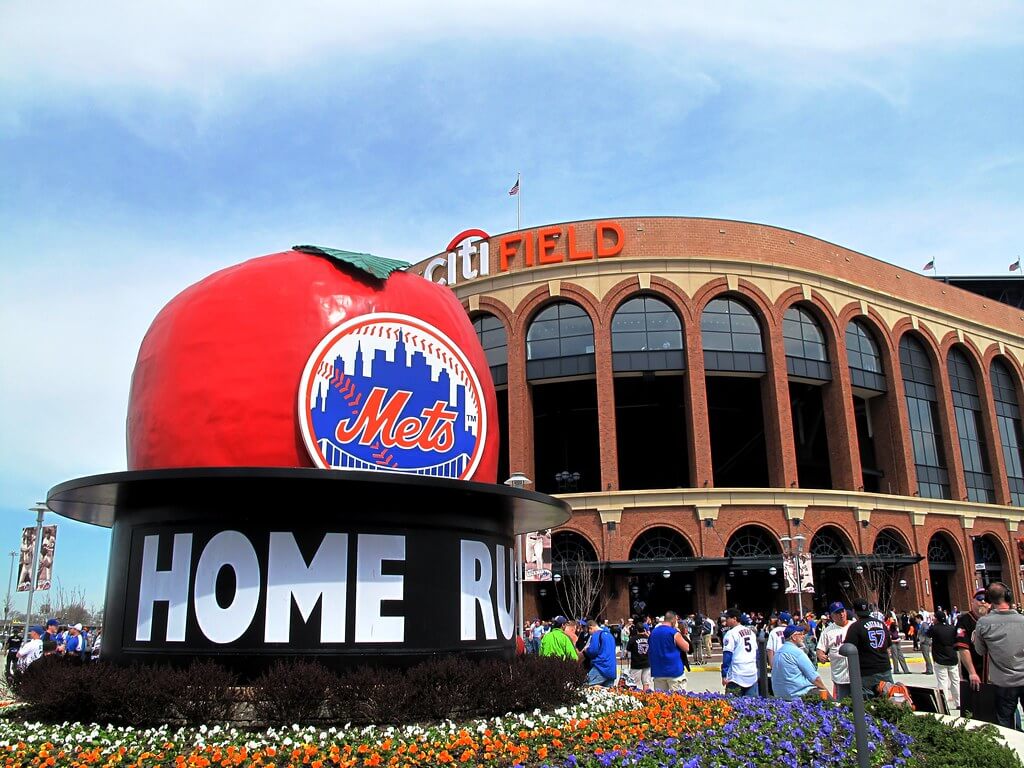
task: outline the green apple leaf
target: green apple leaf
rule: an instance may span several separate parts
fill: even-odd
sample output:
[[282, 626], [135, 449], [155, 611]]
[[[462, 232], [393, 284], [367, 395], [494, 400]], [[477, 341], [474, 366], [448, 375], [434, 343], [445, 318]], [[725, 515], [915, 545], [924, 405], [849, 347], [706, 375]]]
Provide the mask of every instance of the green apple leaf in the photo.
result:
[[401, 260], [391, 259], [368, 254], [312, 245], [294, 245], [293, 250], [305, 253], [324, 256], [356, 268], [379, 279], [386, 280], [393, 272], [407, 269], [411, 264]]

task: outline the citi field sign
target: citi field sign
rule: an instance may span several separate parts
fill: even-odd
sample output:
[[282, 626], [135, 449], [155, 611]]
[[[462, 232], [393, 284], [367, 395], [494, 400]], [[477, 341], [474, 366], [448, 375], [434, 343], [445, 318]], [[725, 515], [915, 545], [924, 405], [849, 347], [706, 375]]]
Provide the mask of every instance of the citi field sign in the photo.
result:
[[580, 225], [552, 226], [506, 234], [497, 238], [497, 264], [492, 264], [490, 249], [491, 237], [481, 229], [468, 229], [456, 235], [447, 246], [446, 255], [433, 258], [424, 266], [423, 275], [429, 281], [451, 286], [477, 278], [509, 271], [513, 267], [520, 269], [559, 263], [591, 260], [618, 256], [622, 253], [624, 239], [622, 227], [616, 221], [600, 221], [595, 223], [592, 236], [586, 239], [578, 233]]

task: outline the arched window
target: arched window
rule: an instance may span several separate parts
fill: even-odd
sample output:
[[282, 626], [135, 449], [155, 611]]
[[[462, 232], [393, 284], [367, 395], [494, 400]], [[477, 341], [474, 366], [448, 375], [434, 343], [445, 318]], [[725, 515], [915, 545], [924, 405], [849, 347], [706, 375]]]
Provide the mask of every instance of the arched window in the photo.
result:
[[1021, 418], [1016, 389], [1009, 369], [1003, 361], [994, 358], [990, 371], [997, 418], [1004, 460], [1009, 483], [1012, 503], [1016, 506], [1024, 506], [1024, 433], [1022, 433]]
[[552, 534], [552, 560], [556, 571], [560, 564], [576, 562], [597, 562], [597, 556], [593, 547], [585, 537], [573, 531], [560, 531]]
[[986, 586], [994, 581], [1001, 581], [1003, 577], [1003, 561], [998, 547], [990, 535], [986, 534], [975, 538], [973, 544], [975, 564], [982, 578], [982, 582]]
[[747, 557], [766, 558], [778, 556], [781, 552], [779, 546], [766, 530], [757, 526], [745, 526], [735, 532], [728, 541], [725, 552], [727, 557]]
[[964, 352], [954, 346], [949, 352], [947, 363], [951, 386], [958, 438], [969, 500], [982, 503], [993, 503], [995, 499], [987, 449], [985, 442], [980, 400], [974, 372]]
[[845, 339], [851, 382], [854, 387], [882, 392], [887, 389], [878, 345], [871, 333], [861, 322], [854, 320], [847, 325]]
[[990, 537], [982, 535], [974, 539], [974, 543], [975, 559], [976, 563], [983, 563], [990, 568], [993, 567], [1001, 570], [1002, 562], [997, 548], [989, 538]]
[[831, 379], [831, 371], [828, 360], [825, 338], [820, 326], [817, 321], [809, 311], [799, 306], [791, 306], [785, 311], [783, 321], [783, 334], [788, 373], [793, 376], [827, 381]]
[[849, 548], [841, 535], [833, 529], [827, 527], [818, 530], [815, 534], [811, 542], [810, 553], [815, 557], [829, 557], [838, 558], [849, 553]]
[[679, 533], [669, 528], [658, 527], [647, 530], [636, 539], [630, 551], [629, 560], [653, 560], [683, 558], [693, 557], [693, 551], [686, 539]]
[[930, 569], [939, 570], [955, 570], [955, 556], [952, 548], [943, 534], [935, 534], [930, 538], [928, 549], [928, 563]]
[[479, 314], [473, 320], [473, 325], [485, 354], [486, 359], [491, 371], [492, 377], [496, 386], [507, 384], [507, 332], [502, 322], [495, 315], [485, 314]]
[[653, 296], [645, 295], [632, 298], [623, 303], [614, 314], [611, 327], [613, 359], [613, 367], [615, 371], [650, 370], [683, 370], [684, 364], [682, 325], [677, 314], [667, 303]]
[[919, 496], [931, 498], [950, 498], [948, 474], [941, 446], [937, 398], [931, 362], [922, 344], [908, 333], [901, 338], [899, 348], [901, 371], [905, 389], [911, 440], [913, 448]]
[[527, 375], [529, 379], [536, 379], [591, 374], [595, 372], [594, 357], [594, 337], [592, 321], [583, 308], [573, 303], [562, 301], [547, 306], [532, 320], [527, 333]]
[[878, 535], [874, 544], [873, 551], [873, 555], [880, 557], [896, 557], [908, 554], [907, 550], [901, 538], [897, 535], [887, 530], [883, 530]]
[[702, 339], [706, 371], [765, 372], [765, 364], [761, 328], [751, 311], [741, 302], [728, 296], [710, 301], [702, 313], [701, 321]]

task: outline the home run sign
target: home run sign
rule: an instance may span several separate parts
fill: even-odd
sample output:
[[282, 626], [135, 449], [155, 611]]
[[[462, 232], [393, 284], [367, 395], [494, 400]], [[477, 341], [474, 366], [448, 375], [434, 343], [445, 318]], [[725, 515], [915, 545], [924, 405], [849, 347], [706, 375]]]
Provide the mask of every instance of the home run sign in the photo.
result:
[[512, 655], [514, 647], [514, 533], [559, 525], [570, 516], [564, 503], [540, 494], [493, 485], [387, 473], [265, 468], [154, 470], [83, 478], [53, 488], [47, 501], [54, 510], [76, 519], [113, 526], [102, 658], [116, 662], [188, 660], [197, 656], [214, 657], [242, 672], [254, 672], [283, 656], [316, 657], [336, 668], [370, 663], [407, 665], [442, 652], [491, 657]]

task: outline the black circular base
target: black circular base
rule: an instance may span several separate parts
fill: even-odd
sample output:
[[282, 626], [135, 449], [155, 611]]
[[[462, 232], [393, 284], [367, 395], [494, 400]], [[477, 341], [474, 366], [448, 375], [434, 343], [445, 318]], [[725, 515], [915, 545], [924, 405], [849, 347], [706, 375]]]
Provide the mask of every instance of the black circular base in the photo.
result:
[[55, 486], [46, 498], [49, 507], [63, 516], [113, 528], [101, 656], [112, 663], [159, 662], [185, 663], [196, 658], [212, 658], [246, 675], [284, 657], [314, 658], [334, 668], [368, 665], [407, 666], [439, 654], [510, 656], [514, 650], [514, 534], [561, 525], [572, 515], [567, 504], [550, 496], [503, 486], [382, 473], [272, 468], [211, 468], [128, 472], [82, 478]]

